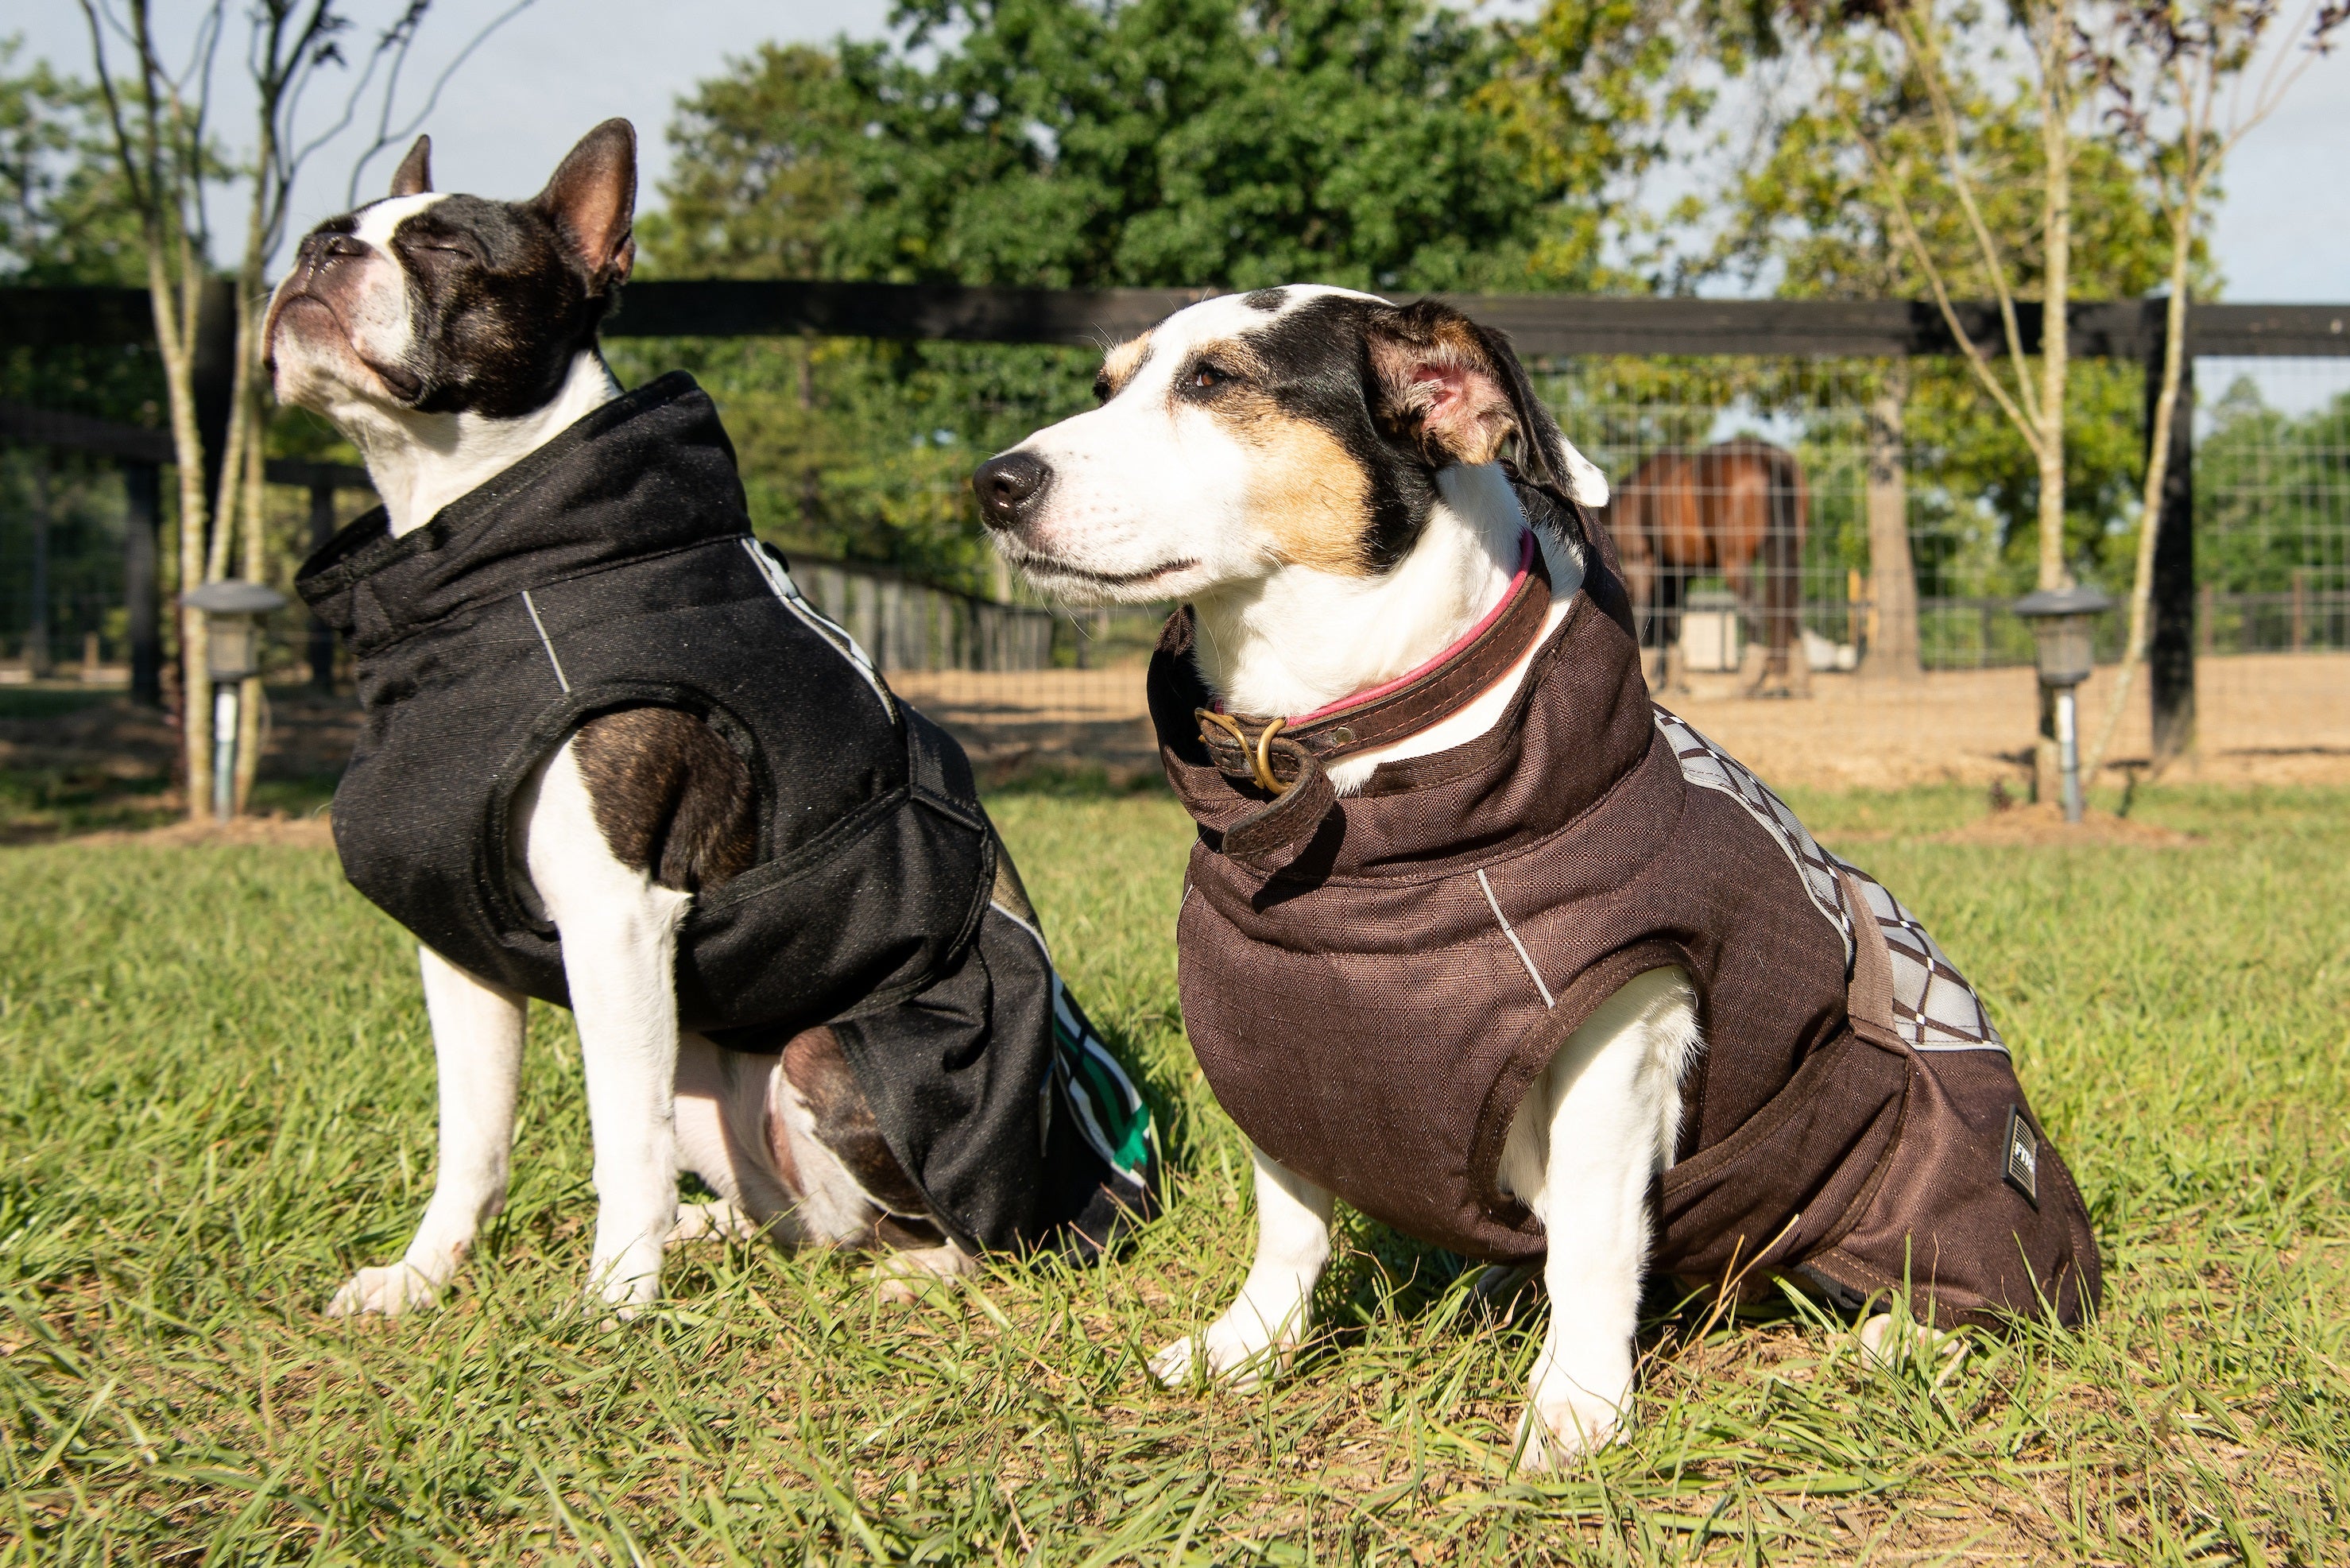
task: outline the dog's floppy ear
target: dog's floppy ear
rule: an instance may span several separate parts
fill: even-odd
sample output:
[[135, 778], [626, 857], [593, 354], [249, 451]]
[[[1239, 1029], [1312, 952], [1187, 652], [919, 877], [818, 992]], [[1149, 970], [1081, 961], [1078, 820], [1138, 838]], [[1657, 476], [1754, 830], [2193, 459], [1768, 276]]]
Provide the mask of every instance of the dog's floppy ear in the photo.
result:
[[553, 222], [594, 296], [627, 279], [633, 262], [632, 222], [636, 181], [636, 137], [630, 121], [615, 118], [594, 127], [567, 155], [545, 188], [529, 204]]
[[428, 134], [419, 136], [394, 172], [389, 195], [394, 198], [412, 196], [432, 192], [430, 166], [431, 140]]
[[1504, 334], [1481, 326], [1458, 310], [1433, 299], [1377, 313], [1367, 329], [1368, 350], [1375, 380], [1374, 410], [1389, 435], [1414, 444], [1432, 465], [1492, 462], [1513, 437], [1518, 444], [1518, 463], [1530, 478], [1555, 485], [1586, 507], [1604, 505], [1608, 493], [1604, 475], [1569, 444], [1539, 398]]

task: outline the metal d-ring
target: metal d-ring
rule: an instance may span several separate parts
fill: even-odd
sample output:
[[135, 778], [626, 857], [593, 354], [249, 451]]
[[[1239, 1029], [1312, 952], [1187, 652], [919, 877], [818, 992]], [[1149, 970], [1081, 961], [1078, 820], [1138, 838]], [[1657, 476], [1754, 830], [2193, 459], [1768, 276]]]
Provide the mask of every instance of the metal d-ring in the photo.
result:
[[1274, 777], [1270, 764], [1269, 745], [1274, 737], [1286, 723], [1285, 717], [1276, 716], [1269, 721], [1261, 732], [1252, 759], [1253, 772], [1256, 782], [1277, 798], [1285, 794], [1292, 786], [1283, 784]]
[[1228, 733], [1249, 763], [1254, 782], [1278, 798], [1294, 786], [1282, 784], [1272, 772], [1268, 751], [1270, 740], [1286, 724], [1285, 717], [1275, 717], [1267, 723], [1253, 748], [1244, 730], [1231, 715], [1203, 706], [1194, 710], [1195, 719], [1219, 727]]

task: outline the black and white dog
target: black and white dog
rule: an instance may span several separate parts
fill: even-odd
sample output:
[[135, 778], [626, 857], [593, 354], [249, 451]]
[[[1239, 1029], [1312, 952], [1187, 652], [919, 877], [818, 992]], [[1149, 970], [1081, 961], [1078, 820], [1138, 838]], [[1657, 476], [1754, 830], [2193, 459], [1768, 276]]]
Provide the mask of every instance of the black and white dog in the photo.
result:
[[[1496, 461], [1517, 425], [1496, 367], [1458, 333], [1437, 350], [1373, 337], [1386, 302], [1330, 288], [1293, 286], [1199, 303], [1109, 351], [1095, 387], [1101, 408], [1044, 431], [981, 470], [976, 483], [1002, 553], [1041, 588], [1077, 602], [1188, 600], [1200, 619], [1193, 653], [1210, 687], [1236, 711], [1309, 713], [1412, 671], [1486, 615], [1508, 589], [1528, 524]], [[1531, 1390], [1536, 1455], [1547, 1438], [1572, 1450], [1613, 1434], [1630, 1395], [1632, 1332], [1648, 1237], [1642, 1202], [1671, 1148], [1683, 1068], [1700, 1044], [1695, 996], [1681, 976], [1662, 969], [1634, 979], [1580, 1030], [1521, 1102], [1503, 1160], [1503, 1181], [1541, 1220], [1550, 1237], [1552, 1324]], [[1333, 1198], [1257, 1149], [1254, 1159], [1259, 1246], [1237, 1300], [1201, 1334], [1173, 1340], [1152, 1358], [1153, 1374], [1171, 1386], [1198, 1375], [1249, 1387], [1303, 1339], [1329, 1251]], [[1499, 722], [1533, 659], [1532, 649], [1481, 698], [1406, 739], [1346, 758], [1328, 770], [1341, 794], [1358, 788], [1382, 763], [1461, 747]], [[1544, 535], [1556, 628], [1583, 579], [1584, 565], [1560, 538]], [[1605, 476], [1562, 442], [1574, 499], [1595, 509], [1608, 498]]]
[[[974, 1264], [876, 1118], [866, 1081], [832, 1027], [806, 1027], [764, 1056], [724, 1049], [681, 1023], [678, 972], [694, 908], [762, 854], [760, 785], [795, 762], [740, 756], [715, 718], [660, 704], [605, 707], [548, 742], [513, 790], [505, 850], [515, 894], [559, 936], [563, 981], [583, 1046], [598, 1203], [590, 1285], [624, 1312], [658, 1297], [665, 1242], [714, 1232], [884, 1249], [885, 1293], [903, 1293], [905, 1276], [965, 1274]], [[362, 452], [387, 512], [365, 548], [413, 564], [443, 548], [448, 522], [499, 475], [536, 472], [632, 409], [598, 351], [598, 325], [631, 265], [636, 142], [627, 121], [608, 120], [579, 141], [536, 198], [517, 203], [432, 192], [426, 140], [398, 168], [390, 197], [317, 228], [276, 293], [265, 327], [277, 396], [328, 417]], [[426, 944], [420, 952], [440, 1075], [438, 1187], [413, 1240], [398, 1262], [362, 1269], [333, 1295], [331, 1314], [395, 1314], [433, 1302], [505, 1195], [526, 1005], [519, 987], [463, 968]], [[740, 524], [699, 556], [740, 579], [746, 612], [819, 649], [858, 711], [837, 713], [837, 734], [858, 723], [885, 738], [916, 725], [845, 637], [823, 623], [831, 649], [803, 635], [820, 621]], [[546, 584], [467, 615], [504, 615], [555, 663], [539, 667], [548, 701], [572, 691], [541, 610], [556, 615]], [[979, 883], [973, 929], [1033, 934], [1007, 861], [991, 858], [995, 893]], [[1039, 1084], [1024, 1087], [1025, 1160], [1037, 1162]], [[680, 1208], [680, 1171], [697, 1174], [723, 1201]], [[705, 422], [704, 452], [725, 448], [705, 399], [684, 384]], [[720, 497], [740, 519], [740, 493], [726, 448]], [[1033, 1017], [1072, 1019], [1055, 981]], [[1049, 1073], [1049, 1048], [1026, 1048], [1020, 1071]], [[968, 797], [960, 810], [972, 836], [992, 836]], [[564, 649], [574, 675], [597, 630]], [[495, 537], [466, 546], [494, 561]], [[338, 797], [338, 839], [353, 827]], [[826, 714], [813, 731], [827, 752]]]
[[1864, 872], [1827, 854], [1761, 782], [1647, 696], [1626, 600], [1593, 518], [1609, 496], [1605, 477], [1565, 440], [1505, 340], [1438, 301], [1404, 306], [1342, 289], [1292, 286], [1200, 302], [1106, 355], [1095, 409], [1045, 429], [979, 468], [973, 483], [1002, 554], [1046, 592], [1078, 602], [1184, 600], [1152, 665], [1151, 708], [1170, 783], [1201, 825], [1178, 925], [1185, 1028], [1212, 1087], [1253, 1143], [1258, 1249], [1238, 1297], [1212, 1324], [1151, 1358], [1159, 1378], [1252, 1384], [1301, 1342], [1329, 1251], [1333, 1196], [1435, 1244], [1500, 1261], [1542, 1259], [1550, 1314], [1522, 1429], [1534, 1464], [1611, 1439], [1629, 1416], [1637, 1307], [1650, 1262], [1708, 1282], [1778, 1269], [1867, 1317], [1863, 1343], [1885, 1343], [1884, 1299], [1907, 1290], [1919, 1321], [1988, 1324], [2041, 1310], [2072, 1322], [2097, 1293], [2095, 1249], [2077, 1191], [2034, 1122], [1979, 999], [1908, 911]]

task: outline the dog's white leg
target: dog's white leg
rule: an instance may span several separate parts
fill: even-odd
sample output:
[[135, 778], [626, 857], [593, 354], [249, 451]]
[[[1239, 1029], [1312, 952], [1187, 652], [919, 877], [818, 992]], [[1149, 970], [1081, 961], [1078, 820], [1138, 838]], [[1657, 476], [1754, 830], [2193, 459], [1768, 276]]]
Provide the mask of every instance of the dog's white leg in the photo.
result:
[[658, 1299], [663, 1244], [678, 1222], [674, 1091], [680, 1049], [674, 983], [675, 934], [691, 898], [619, 862], [595, 820], [593, 804], [567, 743], [546, 765], [527, 809], [527, 868], [540, 899], [561, 934], [567, 980], [582, 1046], [594, 1148], [593, 1172], [599, 1202], [590, 1284], [606, 1301], [626, 1311]]
[[1648, 1195], [1653, 1176], [1669, 1162], [1679, 1125], [1679, 1080], [1697, 1038], [1694, 999], [1681, 972], [1665, 968], [1638, 976], [1607, 1001], [1568, 1041], [1522, 1103], [1504, 1150], [1503, 1179], [1544, 1222], [1547, 1252], [1544, 1271], [1551, 1311], [1547, 1334], [1534, 1369], [1523, 1433], [1524, 1465], [1538, 1469], [1614, 1439], [1629, 1417], [1633, 1343], [1648, 1241]]
[[1164, 1386], [1179, 1386], [1191, 1379], [1202, 1355], [1206, 1377], [1242, 1392], [1255, 1387], [1302, 1339], [1311, 1322], [1311, 1295], [1330, 1257], [1331, 1195], [1299, 1178], [1252, 1147], [1259, 1235], [1255, 1255], [1238, 1298], [1202, 1334], [1180, 1339], [1162, 1348], [1149, 1359], [1150, 1373]]
[[332, 1317], [370, 1313], [390, 1315], [433, 1303], [472, 1244], [483, 1221], [502, 1210], [507, 1192], [513, 1127], [525, 1027], [525, 1000], [453, 965], [429, 948], [420, 948], [423, 986], [435, 1047], [439, 1105], [439, 1151], [434, 1196], [400, 1262], [363, 1269], [335, 1293], [327, 1310]]

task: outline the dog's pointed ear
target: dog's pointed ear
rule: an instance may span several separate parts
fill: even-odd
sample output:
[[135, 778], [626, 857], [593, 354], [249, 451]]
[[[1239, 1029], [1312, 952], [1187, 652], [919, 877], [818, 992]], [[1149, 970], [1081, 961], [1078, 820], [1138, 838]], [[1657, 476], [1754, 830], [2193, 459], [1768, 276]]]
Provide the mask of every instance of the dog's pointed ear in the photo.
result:
[[629, 120], [615, 118], [594, 127], [567, 155], [544, 189], [529, 204], [554, 223], [576, 265], [588, 280], [589, 294], [600, 294], [627, 278], [633, 264], [632, 222], [636, 183], [636, 135]]
[[1388, 435], [1414, 445], [1433, 466], [1484, 463], [1501, 457], [1504, 444], [1514, 438], [1519, 465], [1531, 479], [1554, 485], [1587, 508], [1605, 505], [1608, 492], [1604, 475], [1567, 442], [1503, 334], [1481, 326], [1455, 308], [1431, 299], [1376, 314], [1368, 329], [1368, 347], [1375, 382], [1374, 410]]
[[394, 199], [432, 192], [430, 163], [431, 154], [431, 140], [428, 134], [419, 136], [394, 172], [389, 195]]

